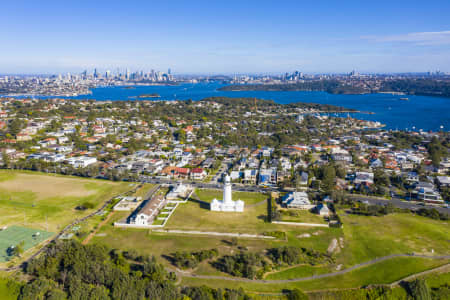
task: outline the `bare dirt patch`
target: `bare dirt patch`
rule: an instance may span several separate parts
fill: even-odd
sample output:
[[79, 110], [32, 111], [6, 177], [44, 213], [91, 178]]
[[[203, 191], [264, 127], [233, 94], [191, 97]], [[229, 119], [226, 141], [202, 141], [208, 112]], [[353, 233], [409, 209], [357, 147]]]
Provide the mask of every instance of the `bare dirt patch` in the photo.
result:
[[327, 252], [331, 254], [332, 253], [339, 250], [339, 246], [338, 241], [335, 237], [330, 243], [328, 248], [327, 251]]

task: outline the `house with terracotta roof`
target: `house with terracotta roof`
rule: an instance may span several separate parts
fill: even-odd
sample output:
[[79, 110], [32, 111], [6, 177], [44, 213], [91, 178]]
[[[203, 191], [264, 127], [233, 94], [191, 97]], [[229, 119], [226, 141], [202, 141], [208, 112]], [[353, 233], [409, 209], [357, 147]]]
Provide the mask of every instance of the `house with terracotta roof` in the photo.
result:
[[194, 180], [203, 180], [207, 175], [206, 171], [202, 168], [195, 168], [191, 170], [190, 174], [190, 178]]
[[166, 166], [161, 172], [162, 175], [165, 175], [172, 178], [188, 178], [190, 173], [190, 169], [186, 168], [182, 168], [173, 166]]

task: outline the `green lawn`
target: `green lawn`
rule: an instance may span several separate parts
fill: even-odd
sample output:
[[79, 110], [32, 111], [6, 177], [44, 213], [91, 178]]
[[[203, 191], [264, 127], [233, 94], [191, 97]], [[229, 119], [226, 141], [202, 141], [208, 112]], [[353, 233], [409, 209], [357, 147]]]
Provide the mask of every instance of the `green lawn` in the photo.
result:
[[149, 191], [155, 186], [154, 184], [150, 184], [146, 183], [134, 193], [134, 196], [137, 197], [142, 197], [144, 201], [145, 200], [144, 198]]
[[279, 230], [285, 227], [283, 226], [266, 223], [265, 218], [267, 211], [267, 207], [265, 202], [268, 197], [266, 194], [256, 193], [233, 192], [233, 200], [239, 199], [245, 202], [244, 213], [224, 212], [214, 212], [209, 210], [209, 203], [215, 198], [222, 200], [222, 191], [201, 189], [196, 191], [199, 201], [191, 199], [186, 203], [180, 204], [165, 227], [167, 229], [197, 230], [204, 231], [230, 232], [245, 233], [263, 233], [264, 231]]
[[[309, 294], [310, 299], [324, 300], [345, 299], [369, 299], [371, 293], [371, 289], [346, 289], [348, 290], [329, 291], [325, 291], [310, 293]], [[450, 273], [434, 273], [423, 276], [420, 278], [424, 278], [430, 288], [436, 288], [447, 285], [450, 281]], [[395, 286], [397, 287], [392, 288], [390, 293], [386, 296], [390, 298], [382, 298], [385, 299], [396, 299], [407, 300], [411, 299], [404, 287], [400, 286]], [[372, 295], [373, 298], [373, 292]]]
[[162, 225], [164, 222], [164, 220], [159, 220], [157, 219], [153, 221], [152, 225]]
[[346, 215], [342, 212], [339, 212], [344, 224], [343, 229], [344, 241], [345, 247], [337, 257], [339, 263], [349, 266], [366, 261], [376, 257], [399, 253], [409, 253], [413, 252], [430, 255], [449, 255], [449, 250], [450, 230], [448, 222], [436, 220], [404, 213], [394, 214], [378, 217], [372, 217], [352, 215]]
[[324, 218], [315, 213], [306, 210], [292, 209], [280, 209], [281, 214], [282, 218], [281, 221], [292, 222], [307, 223], [311, 223], [326, 224], [326, 222]]
[[[229, 245], [229, 238], [210, 236], [193, 236], [182, 234], [172, 234], [158, 233], [143, 229], [126, 229], [113, 227], [113, 223], [127, 216], [129, 212], [116, 212], [109, 222], [102, 227], [97, 236], [93, 238], [92, 242], [108, 244], [111, 247], [125, 250], [134, 249], [142, 254], [154, 255], [158, 257], [160, 261], [168, 265], [168, 263], [163, 256], [177, 251], [197, 251], [201, 249], [207, 249], [218, 248], [220, 255], [237, 253], [238, 249]], [[324, 228], [324, 230], [319, 230], [316, 228], [293, 228], [298, 231], [287, 231], [288, 241], [253, 239], [238, 239], [238, 245], [246, 247], [251, 252], [261, 252], [266, 249], [286, 245], [292, 245], [300, 247], [313, 247], [321, 251], [326, 251], [330, 240], [335, 237], [339, 237], [341, 230]], [[196, 271], [199, 274], [228, 276], [224, 273], [220, 273], [206, 263], [201, 263]], [[306, 232], [311, 233], [311, 237], [307, 239], [300, 239], [296, 236]], [[317, 235], [312, 235], [312, 233], [320, 233]]]
[[11, 280], [8, 278], [2, 276], [9, 276], [7, 275], [3, 275], [3, 273], [0, 277], [0, 295], [2, 300], [16, 300], [19, 295], [20, 291], [21, 285], [20, 283], [14, 280]]
[[132, 188], [129, 183], [123, 182], [119, 183], [108, 181], [89, 179], [58, 175], [51, 175], [35, 172], [29, 172], [6, 170], [0, 170], [0, 226], [6, 226], [17, 225], [46, 230], [56, 232], [60, 230], [75, 219], [80, 218], [90, 213], [93, 209], [82, 211], [74, 209], [79, 205], [86, 202], [94, 204], [95, 208], [99, 207], [103, 202], [116, 195]]
[[268, 274], [263, 279], [270, 280], [288, 279], [306, 277], [310, 276], [315, 275], [334, 272], [333, 268], [325, 266], [318, 266], [303, 265], [299, 266], [291, 267], [281, 271]]

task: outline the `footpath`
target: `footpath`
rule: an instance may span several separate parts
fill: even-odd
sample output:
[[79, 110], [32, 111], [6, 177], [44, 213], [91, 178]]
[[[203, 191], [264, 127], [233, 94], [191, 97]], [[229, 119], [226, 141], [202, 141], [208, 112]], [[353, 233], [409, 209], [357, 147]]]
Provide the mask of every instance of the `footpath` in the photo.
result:
[[[412, 257], [434, 259], [442, 260], [443, 259], [450, 259], [450, 255], [442, 256], [433, 256], [410, 254], [394, 254], [374, 259], [363, 263], [352, 266], [352, 267], [335, 272], [298, 278], [275, 280], [252, 279], [242, 278], [221, 276], [188, 274], [180, 272], [176, 272], [176, 274], [183, 277], [187, 277], [203, 279], [225, 280], [229, 281], [246, 282], [258, 283], [267, 284], [275, 284], [297, 282], [319, 279], [325, 278], [332, 277], [345, 274], [362, 267], [366, 267], [374, 264], [380, 262], [394, 258], [401, 257]], [[410, 276], [402, 279], [399, 282], [407, 279], [414, 276], [418, 276], [430, 273], [436, 270], [440, 270], [444, 268], [448, 268], [450, 264], [446, 264], [446, 265]], [[398, 282], [397, 281], [393, 283], [393, 284]]]

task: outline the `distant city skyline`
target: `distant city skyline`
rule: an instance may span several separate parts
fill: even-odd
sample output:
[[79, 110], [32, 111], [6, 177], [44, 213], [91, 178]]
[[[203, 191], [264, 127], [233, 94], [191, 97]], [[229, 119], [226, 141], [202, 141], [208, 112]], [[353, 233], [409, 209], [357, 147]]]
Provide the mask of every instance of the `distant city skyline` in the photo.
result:
[[[171, 72], [162, 70], [146, 69], [143, 70], [139, 69], [132, 69], [128, 68], [130, 74], [137, 74], [141, 72], [145, 74], [150, 74], [152, 70], [157, 73], [166, 74], [182, 77], [190, 76], [194, 77], [199, 76], [226, 76], [230, 77], [241, 76], [266, 77], [264, 76], [275, 77], [284, 76], [285, 74], [289, 74], [300, 71], [304, 75], [317, 77], [321, 75], [336, 76], [341, 76], [350, 75], [354, 72], [359, 75], [377, 75], [381, 76], [386, 75], [409, 76], [424, 75], [432, 75], [434, 76], [439, 75], [446, 76], [450, 75], [450, 72], [446, 72], [441, 70], [436, 70], [412, 72], [360, 72], [356, 69], [339, 72], [303, 72], [300, 70], [289, 70], [278, 72], [221, 72], [188, 72], [178, 73], [171, 70]], [[96, 71], [100, 77], [121, 75], [126, 75], [127, 68], [121, 68], [118, 72], [117, 68], [113, 70], [94, 68], [92, 69], [85, 69], [82, 71], [73, 71], [75, 72], [68, 71], [54, 72], [50, 71], [46, 72], [30, 73], [32, 72], [24, 73], [0, 73], [0, 77], [9, 76], [15, 76], [19, 77], [24, 76], [48, 77], [55, 76], [79, 75], [80, 76], [84, 74], [85, 72], [90, 75], [94, 75]]]
[[355, 70], [361, 73], [389, 73], [450, 71], [450, 20], [445, 12], [450, 10], [450, 2], [442, 1], [380, 1], [369, 3], [359, 1], [303, 3], [299, 1], [285, 1], [277, 3], [270, 1], [230, 1], [217, 3], [208, 1], [173, 1], [166, 3], [102, 1], [69, 3], [54, 1], [37, 2], [33, 1], [9, 2], [3, 4], [0, 13], [0, 27], [2, 31], [2, 46], [0, 50], [0, 74], [39, 74], [78, 73], [96, 68], [102, 71], [128, 68], [132, 71], [153, 69], [165, 72], [170, 68], [173, 74], [276, 74], [297, 70], [307, 73], [345, 73]]

